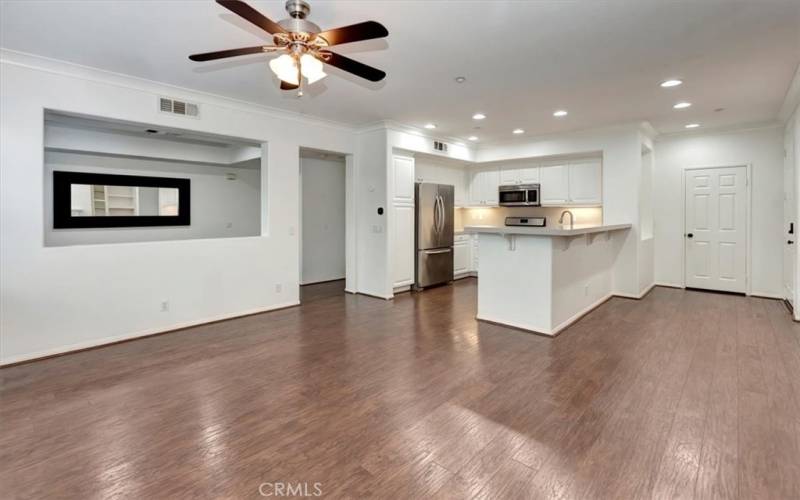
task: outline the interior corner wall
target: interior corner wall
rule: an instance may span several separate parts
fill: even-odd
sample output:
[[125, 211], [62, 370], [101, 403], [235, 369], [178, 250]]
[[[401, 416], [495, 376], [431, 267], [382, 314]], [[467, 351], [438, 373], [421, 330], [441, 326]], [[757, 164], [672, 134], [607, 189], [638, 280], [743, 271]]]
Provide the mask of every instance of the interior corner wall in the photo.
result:
[[638, 124], [633, 124], [578, 132], [544, 136], [526, 140], [483, 146], [477, 153], [477, 162], [498, 161], [547, 156], [579, 154], [603, 152], [603, 224], [632, 224], [632, 229], [625, 231], [617, 231], [612, 234], [616, 256], [613, 273], [613, 290], [615, 294], [638, 297], [640, 292], [639, 277], [639, 191], [641, 156], [641, 143]]
[[[387, 236], [389, 224], [389, 181], [388, 170], [391, 165], [388, 159], [390, 153], [387, 149], [387, 130], [381, 129], [366, 131], [357, 134], [354, 173], [356, 184], [355, 192], [356, 204], [356, 251], [358, 258], [356, 262], [357, 292], [387, 299], [392, 297], [391, 277], [389, 273], [391, 258]], [[381, 214], [377, 213], [379, 208], [383, 209]]]
[[345, 278], [345, 161], [313, 158], [301, 158], [302, 198], [302, 250], [301, 285]]
[[[296, 304], [299, 296], [299, 149], [303, 147], [353, 154], [355, 137], [352, 129], [287, 113], [277, 114], [263, 108], [192, 91], [31, 56], [3, 53], [0, 62], [0, 144], [0, 365], [88, 347], [218, 319]], [[50, 110], [214, 134], [263, 144], [261, 191], [261, 236], [207, 239], [54, 247], [44, 247], [44, 111]], [[158, 111], [158, 96], [168, 96], [200, 103], [200, 119], [172, 116]], [[169, 301], [169, 310], [161, 312], [161, 301]]]
[[700, 167], [752, 165], [751, 193], [751, 289], [753, 294], [782, 297], [783, 247], [783, 130], [778, 126], [758, 129], [723, 132], [696, 133], [660, 138], [655, 145], [656, 156], [654, 210], [655, 238], [656, 244], [655, 259], [656, 283], [683, 287], [684, 224], [682, 207], [683, 191], [682, 171], [688, 167]]

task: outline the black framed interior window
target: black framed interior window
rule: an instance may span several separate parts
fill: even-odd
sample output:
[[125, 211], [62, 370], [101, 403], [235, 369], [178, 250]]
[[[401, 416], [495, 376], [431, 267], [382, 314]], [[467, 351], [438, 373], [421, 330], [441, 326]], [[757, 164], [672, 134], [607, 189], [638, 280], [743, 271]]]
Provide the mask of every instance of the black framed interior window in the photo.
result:
[[53, 171], [53, 229], [167, 226], [190, 226], [190, 179], [61, 171]]

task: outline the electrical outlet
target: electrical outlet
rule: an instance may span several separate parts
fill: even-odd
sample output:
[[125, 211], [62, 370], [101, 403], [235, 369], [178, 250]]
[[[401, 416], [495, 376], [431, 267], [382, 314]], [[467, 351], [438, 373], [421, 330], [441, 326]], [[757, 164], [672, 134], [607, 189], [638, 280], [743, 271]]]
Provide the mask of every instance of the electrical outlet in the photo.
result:
[[279, 282], [278, 284], [275, 284], [275, 292], [277, 293], [281, 293], [282, 291], [282, 286]]
[[585, 296], [588, 296], [589, 294], [589, 283], [586, 283], [585, 286], [584, 292]]
[[289, 235], [295, 235], [295, 228], [294, 226], [290, 226], [289, 229]]
[[169, 311], [169, 301], [167, 300], [165, 300], [161, 302], [160, 308], [161, 312], [165, 312]]

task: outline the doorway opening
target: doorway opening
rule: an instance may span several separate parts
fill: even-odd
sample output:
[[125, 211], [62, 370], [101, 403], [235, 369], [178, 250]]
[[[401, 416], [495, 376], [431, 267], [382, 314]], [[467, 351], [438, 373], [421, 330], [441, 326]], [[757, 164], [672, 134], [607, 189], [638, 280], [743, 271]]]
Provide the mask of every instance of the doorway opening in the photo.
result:
[[304, 303], [345, 293], [346, 261], [346, 158], [344, 154], [301, 148], [299, 181], [300, 189], [300, 301]]
[[750, 175], [748, 166], [688, 168], [684, 171], [684, 261], [685, 287], [748, 294], [749, 247]]

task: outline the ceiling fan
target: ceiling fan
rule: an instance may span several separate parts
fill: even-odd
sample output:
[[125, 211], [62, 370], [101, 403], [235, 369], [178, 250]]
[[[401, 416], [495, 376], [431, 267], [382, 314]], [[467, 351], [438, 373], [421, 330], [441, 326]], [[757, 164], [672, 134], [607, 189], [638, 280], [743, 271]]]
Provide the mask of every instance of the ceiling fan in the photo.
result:
[[240, 0], [215, 0], [219, 4], [272, 35], [274, 45], [263, 45], [196, 54], [189, 56], [192, 61], [206, 61], [259, 53], [283, 53], [269, 62], [270, 67], [280, 80], [280, 89], [285, 90], [298, 90], [298, 97], [303, 95], [303, 77], [310, 84], [327, 76], [323, 69], [323, 62], [370, 81], [377, 82], [386, 77], [385, 72], [328, 50], [331, 46], [389, 36], [384, 26], [374, 21], [368, 21], [334, 29], [323, 31], [315, 24], [306, 19], [310, 11], [310, 6], [305, 0], [287, 0], [285, 8], [290, 17], [276, 23]]

